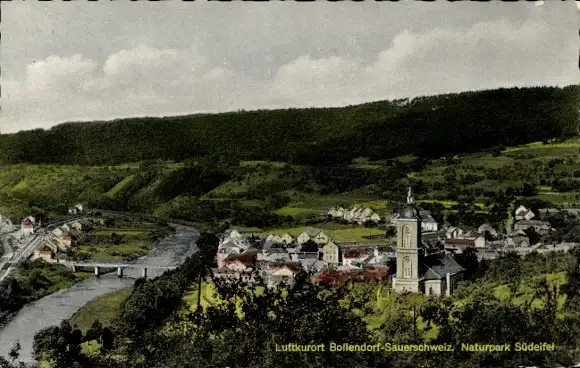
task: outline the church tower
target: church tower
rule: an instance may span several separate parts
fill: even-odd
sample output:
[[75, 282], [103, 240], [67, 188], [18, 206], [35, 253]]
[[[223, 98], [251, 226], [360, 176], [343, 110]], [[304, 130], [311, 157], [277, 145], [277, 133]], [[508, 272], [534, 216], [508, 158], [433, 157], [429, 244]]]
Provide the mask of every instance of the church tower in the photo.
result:
[[404, 291], [415, 292], [419, 292], [419, 256], [418, 252], [421, 241], [421, 220], [418, 209], [413, 205], [413, 199], [410, 187], [409, 189], [406, 205], [401, 208], [398, 213], [399, 215], [396, 220], [397, 234], [396, 263], [397, 261], [396, 276], [394, 287], [395, 291], [400, 292]]

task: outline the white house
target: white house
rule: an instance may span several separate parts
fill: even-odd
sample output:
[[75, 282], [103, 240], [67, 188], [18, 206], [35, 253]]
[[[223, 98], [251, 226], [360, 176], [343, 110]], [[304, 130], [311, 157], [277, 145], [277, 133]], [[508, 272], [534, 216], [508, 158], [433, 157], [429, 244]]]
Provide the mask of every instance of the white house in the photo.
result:
[[478, 236], [474, 241], [476, 249], [477, 248], [485, 248], [487, 243], [484, 236]]
[[515, 219], [518, 220], [530, 220], [535, 217], [535, 214], [524, 206], [522, 205], [521, 205], [516, 209], [515, 214]]
[[346, 268], [360, 268], [358, 264], [361, 264], [372, 258], [371, 254], [357, 250], [352, 250], [344, 252], [342, 265]]
[[339, 248], [334, 242], [330, 241], [322, 247], [323, 255], [323, 261], [329, 264], [338, 264], [339, 262]]
[[461, 237], [463, 234], [464, 233], [462, 229], [455, 227], [452, 226], [448, 228], [446, 232], [446, 238], [451, 239], [453, 239]]
[[302, 233], [296, 239], [298, 244], [303, 244], [310, 240], [311, 240], [318, 244], [326, 244], [330, 240], [328, 236], [322, 231], [318, 229], [309, 227], [304, 229]]
[[292, 244], [294, 241], [294, 239], [290, 234], [286, 233], [279, 237], [280, 238], [280, 242], [284, 244]]
[[431, 215], [429, 211], [420, 211], [421, 221], [421, 230], [424, 232], [438, 231], [438, 224], [435, 220]]
[[71, 228], [77, 230], [77, 231], [81, 231], [82, 229], [82, 224], [78, 221], [76, 221], [71, 224], [70, 225]]
[[53, 254], [52, 250], [47, 246], [45, 245], [35, 250], [33, 257], [33, 259], [41, 259], [46, 262], [51, 262], [53, 259]]
[[25, 236], [27, 236], [33, 233], [34, 231], [34, 223], [27, 218], [21, 223], [21, 233]]

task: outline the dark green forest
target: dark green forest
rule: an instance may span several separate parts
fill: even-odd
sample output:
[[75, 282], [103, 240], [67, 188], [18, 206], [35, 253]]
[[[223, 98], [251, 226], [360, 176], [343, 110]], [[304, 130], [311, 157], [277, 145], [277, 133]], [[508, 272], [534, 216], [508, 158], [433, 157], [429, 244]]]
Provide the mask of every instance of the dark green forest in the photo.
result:
[[357, 157], [383, 159], [408, 154], [429, 157], [440, 157], [448, 154], [472, 152], [484, 149], [550, 139], [561, 139], [577, 134], [579, 86], [571, 86], [564, 88], [544, 87], [503, 89], [415, 98], [411, 100], [381, 101], [339, 108], [318, 108], [230, 112], [219, 114], [156, 118], [134, 118], [103, 122], [65, 123], [46, 131], [41, 129], [0, 136], [1, 163], [110, 164], [155, 159], [178, 161], [196, 157], [207, 157], [213, 160], [270, 160], [309, 164], [322, 164], [345, 162]]

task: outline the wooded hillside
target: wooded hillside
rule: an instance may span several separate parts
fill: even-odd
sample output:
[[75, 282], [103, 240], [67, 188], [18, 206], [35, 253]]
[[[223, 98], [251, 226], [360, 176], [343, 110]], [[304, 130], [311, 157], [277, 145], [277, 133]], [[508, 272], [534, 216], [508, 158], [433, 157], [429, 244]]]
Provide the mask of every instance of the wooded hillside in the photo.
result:
[[340, 108], [296, 109], [224, 113], [220, 114], [157, 118], [135, 118], [104, 122], [65, 123], [48, 130], [35, 130], [0, 136], [0, 163], [109, 164], [154, 159], [173, 160], [177, 161], [202, 156], [212, 159], [292, 161], [296, 163], [313, 164], [345, 162], [360, 156], [376, 159], [389, 158], [407, 154], [437, 157], [452, 153], [473, 152], [483, 149], [565, 137], [576, 134], [579, 120], [578, 107], [580, 87], [572, 86], [564, 88], [516, 88], [423, 97], [410, 100], [382, 101]]

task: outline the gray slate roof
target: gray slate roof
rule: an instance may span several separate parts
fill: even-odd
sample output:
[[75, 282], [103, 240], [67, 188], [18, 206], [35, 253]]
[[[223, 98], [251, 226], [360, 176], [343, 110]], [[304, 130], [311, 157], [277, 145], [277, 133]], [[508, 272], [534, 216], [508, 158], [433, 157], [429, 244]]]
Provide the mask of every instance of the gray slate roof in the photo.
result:
[[452, 275], [465, 271], [451, 256], [446, 254], [440, 253], [429, 256], [422, 258], [422, 268], [424, 272], [423, 277], [426, 280], [438, 280], [446, 277], [447, 272]]

